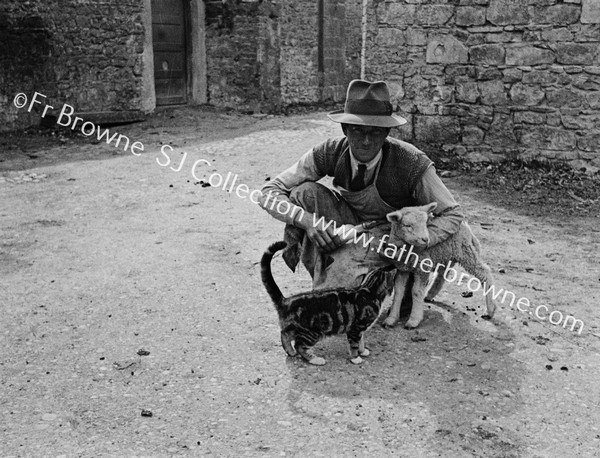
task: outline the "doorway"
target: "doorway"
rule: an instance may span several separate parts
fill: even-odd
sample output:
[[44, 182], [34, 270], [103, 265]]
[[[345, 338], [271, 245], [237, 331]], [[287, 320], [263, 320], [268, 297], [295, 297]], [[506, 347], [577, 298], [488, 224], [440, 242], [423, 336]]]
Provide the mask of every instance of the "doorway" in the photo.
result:
[[188, 103], [188, 45], [189, 27], [187, 23], [184, 5], [184, 0], [152, 0], [151, 4], [152, 18], [152, 31], [154, 66], [154, 77], [156, 101], [157, 106], [184, 104]]

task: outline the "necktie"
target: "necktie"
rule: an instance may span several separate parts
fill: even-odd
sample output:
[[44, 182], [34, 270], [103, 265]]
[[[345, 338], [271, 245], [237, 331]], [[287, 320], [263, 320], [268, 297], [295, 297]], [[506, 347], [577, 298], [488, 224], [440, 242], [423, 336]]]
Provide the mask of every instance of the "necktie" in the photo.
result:
[[350, 191], [359, 191], [365, 188], [365, 175], [367, 166], [363, 164], [358, 164], [358, 172], [351, 182], [350, 187]]

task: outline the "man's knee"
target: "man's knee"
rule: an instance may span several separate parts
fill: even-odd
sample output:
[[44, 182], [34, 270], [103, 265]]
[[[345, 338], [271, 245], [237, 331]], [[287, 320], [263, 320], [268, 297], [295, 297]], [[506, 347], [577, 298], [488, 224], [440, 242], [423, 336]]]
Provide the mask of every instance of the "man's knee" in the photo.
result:
[[335, 200], [335, 197], [330, 189], [320, 183], [312, 182], [305, 182], [292, 189], [289, 198], [292, 203], [301, 207], [310, 212], [314, 212], [316, 207], [316, 202], [321, 202], [322, 205], [326, 201]]

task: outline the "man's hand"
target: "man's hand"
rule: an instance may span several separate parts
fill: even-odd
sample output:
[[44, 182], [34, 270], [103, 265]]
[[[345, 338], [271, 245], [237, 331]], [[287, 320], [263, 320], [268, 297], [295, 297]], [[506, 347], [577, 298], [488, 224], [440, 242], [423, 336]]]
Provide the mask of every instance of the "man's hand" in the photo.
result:
[[316, 226], [313, 223], [313, 214], [306, 212], [301, 219], [296, 222], [296, 225], [305, 231], [309, 239], [324, 252], [331, 252], [347, 242], [334, 233], [334, 223], [325, 228], [320, 225]]

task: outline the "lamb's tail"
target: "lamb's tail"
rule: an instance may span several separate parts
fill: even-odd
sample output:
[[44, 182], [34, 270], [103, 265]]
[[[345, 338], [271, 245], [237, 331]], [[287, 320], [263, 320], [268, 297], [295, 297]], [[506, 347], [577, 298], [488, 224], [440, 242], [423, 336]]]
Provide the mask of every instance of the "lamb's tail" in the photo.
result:
[[261, 258], [261, 275], [262, 281], [269, 295], [276, 306], [276, 309], [280, 307], [284, 299], [284, 297], [274, 279], [271, 270], [271, 260], [276, 252], [283, 249], [287, 246], [287, 242], [280, 241], [270, 245]]

